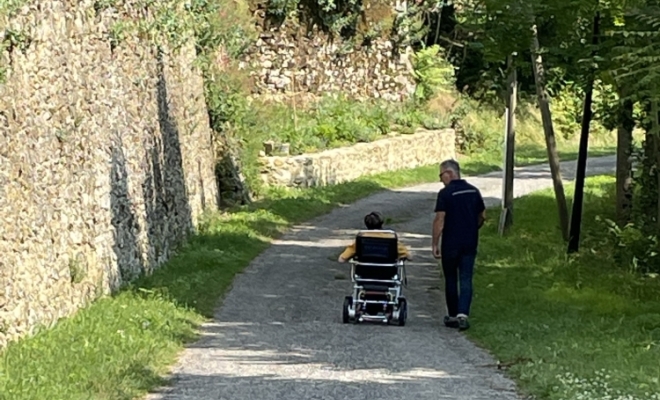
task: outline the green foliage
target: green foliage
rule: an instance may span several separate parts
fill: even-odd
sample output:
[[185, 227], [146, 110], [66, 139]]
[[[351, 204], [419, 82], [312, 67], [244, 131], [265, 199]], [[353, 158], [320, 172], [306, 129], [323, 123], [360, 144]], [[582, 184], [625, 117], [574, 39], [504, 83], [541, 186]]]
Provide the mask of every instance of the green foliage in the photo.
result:
[[14, 16], [29, 0], [0, 0], [0, 21], [3, 17], [6, 18], [10, 18]]
[[116, 7], [120, 1], [118, 0], [95, 0], [93, 4], [93, 7], [96, 13], [99, 13], [105, 10]]
[[342, 35], [342, 33], [356, 31], [356, 27], [362, 6], [362, 0], [319, 0], [315, 1], [308, 1], [304, 3], [315, 7], [317, 14], [316, 18], [323, 22], [324, 26], [328, 27], [331, 33], [336, 36]]
[[229, 56], [235, 58], [242, 54], [254, 40], [256, 33], [246, 2], [242, 1], [231, 2], [227, 0], [191, 0], [186, 6], [186, 10], [194, 16], [194, 27], [198, 53], [209, 56], [222, 47]]
[[399, 10], [396, 18], [394, 19], [390, 38], [398, 47], [403, 48], [410, 46], [416, 47], [419, 43], [423, 41], [424, 36], [428, 33], [428, 28], [425, 17], [429, 10], [436, 5], [432, 3], [418, 2], [420, 3], [408, 3], [407, 7], [403, 10]]
[[660, 41], [660, 6], [649, 6], [632, 9], [626, 14], [618, 29], [613, 29], [606, 33], [617, 41], [617, 45], [612, 48], [614, 64], [611, 69], [615, 82], [622, 86], [629, 86], [627, 91], [633, 101], [656, 99], [660, 98], [657, 91], [660, 86], [660, 50], [657, 45]]
[[552, 97], [551, 107], [553, 119], [556, 128], [556, 132], [566, 138], [577, 135], [580, 132], [583, 109], [583, 90], [573, 83], [567, 81], [562, 91], [555, 93]]
[[[32, 42], [32, 38], [25, 32], [10, 28], [6, 28], [3, 33], [0, 30], [0, 58], [2, 53], [7, 52], [11, 61], [14, 52], [25, 52]], [[0, 63], [0, 84], [6, 80], [8, 69], [8, 67]], [[18, 7], [19, 3], [12, 3]], [[1, 57], [0, 61], [2, 61]]]
[[127, 21], [120, 20], [111, 25], [108, 34], [108, 38], [110, 42], [111, 48], [113, 50], [121, 45], [132, 32], [134, 27], [132, 26], [131, 22]]
[[[448, 113], [450, 125], [456, 132], [456, 141], [457, 151], [466, 154], [474, 155], [483, 152], [501, 152], [503, 144], [505, 122], [503, 116], [503, 108], [486, 102], [478, 102], [465, 95], [461, 95], [456, 99], [454, 108]], [[558, 145], [569, 146], [576, 149], [579, 137], [581, 105], [569, 91], [563, 91], [560, 96], [555, 98], [558, 102], [552, 104], [555, 131], [562, 133], [556, 137]], [[543, 129], [540, 113], [534, 104], [521, 101], [517, 108], [516, 119], [516, 150], [532, 144], [536, 145], [544, 142]], [[602, 144], [613, 148], [615, 144], [614, 132], [604, 129], [594, 122], [591, 137], [591, 146]]]
[[438, 45], [436, 45], [420, 50], [412, 55], [412, 62], [416, 84], [415, 97], [424, 103], [434, 96], [440, 93], [446, 94], [451, 92], [455, 83], [454, 74], [454, 67], [447, 61], [441, 49]]
[[235, 70], [220, 71], [208, 61], [203, 71], [205, 76], [206, 101], [212, 129], [218, 132], [222, 132], [227, 129], [231, 125], [241, 125], [249, 116], [249, 104], [240, 79]]
[[266, 7], [267, 16], [278, 23], [282, 23], [287, 19], [293, 19], [293, 25], [300, 23], [308, 27], [315, 25], [322, 31], [327, 33], [336, 38], [351, 39], [358, 33], [358, 26], [362, 18], [364, 18], [365, 6], [368, 1], [360, 0], [268, 0]]
[[640, 147], [634, 145], [631, 156], [636, 166], [633, 172], [631, 220], [623, 226], [619, 226], [612, 218], [598, 217], [604, 231], [610, 233], [603, 239], [602, 246], [611, 249], [612, 255], [620, 266], [627, 269], [631, 272], [644, 274], [653, 273], [660, 273], [660, 259], [658, 255], [660, 251], [659, 235], [657, 217], [658, 193], [656, 160], [653, 156], [653, 145], [645, 142], [657, 140], [656, 135], [647, 135]]
[[391, 40], [394, 44], [395, 49], [400, 49], [410, 45], [415, 45], [421, 41], [428, 30], [424, 22], [426, 16], [430, 10], [436, 7], [436, 3], [409, 3], [404, 7], [400, 6], [397, 10], [394, 3], [388, 0], [268, 0], [266, 6], [267, 20], [280, 25], [288, 20], [288, 27], [293, 29], [302, 28], [308, 31], [314, 31], [314, 27], [328, 34], [334, 39], [343, 39], [345, 46], [369, 46], [376, 38], [383, 37]]
[[602, 222], [606, 227], [609, 235], [606, 239], [613, 250], [613, 255], [618, 264], [622, 266], [628, 267], [631, 272], [640, 273], [660, 273], [660, 264], [657, 256], [659, 250], [657, 237], [654, 235], [645, 234], [643, 230], [631, 223], [621, 227], [615, 222], [610, 219], [598, 217], [598, 221]]
[[0, 47], [5, 51], [11, 53], [17, 51], [24, 52], [31, 44], [32, 40], [26, 32], [12, 29], [6, 29], [4, 32], [3, 39]]
[[[619, 266], [613, 256], [614, 249], [602, 225], [594, 219], [600, 214], [604, 219], [613, 217], [614, 178], [609, 176], [587, 178], [585, 190], [585, 216], [583, 224], [584, 252], [578, 256], [565, 258], [565, 244], [557, 233], [558, 220], [552, 188], [515, 200], [516, 220], [506, 240], [502, 240], [497, 231], [499, 209], [493, 209], [481, 233], [473, 306], [472, 316], [474, 329], [466, 331], [467, 335], [486, 348], [504, 364], [521, 359], [506, 371], [516, 380], [523, 394], [536, 398], [554, 400], [603, 399], [627, 399], [656, 400], [660, 391], [658, 360], [659, 350], [660, 279], [631, 273]], [[572, 193], [572, 188], [567, 186], [567, 194]]]
[[87, 270], [83, 260], [79, 257], [76, 257], [69, 260], [68, 267], [71, 279], [71, 283], [77, 284], [82, 282], [87, 275]]
[[[565, 81], [558, 91], [549, 91], [551, 95], [551, 106], [553, 121], [556, 133], [560, 134], [565, 140], [578, 136], [580, 132], [584, 108], [583, 100], [585, 92], [576, 82]], [[594, 113], [590, 128], [591, 135], [599, 135], [616, 128], [617, 119], [618, 98], [610, 85], [606, 85], [602, 80], [595, 80], [593, 92], [593, 108]]]
[[151, 43], [155, 46], [162, 47], [166, 46], [173, 51], [177, 51], [193, 38], [193, 27], [195, 23], [194, 15], [184, 12], [181, 8], [178, 1], [174, 0], [157, 1], [153, 0], [141, 0], [140, 5], [143, 9], [148, 10], [151, 18], [141, 18], [136, 16], [133, 7], [122, 0], [98, 0], [92, 5], [97, 15], [109, 10], [113, 10], [113, 15], [121, 16], [115, 19], [108, 32], [108, 39], [112, 49], [120, 46], [130, 36], [136, 36]]
[[[462, 96], [458, 104], [452, 111], [450, 115], [451, 127], [455, 130], [456, 136], [456, 145], [457, 151], [466, 154], [471, 154], [480, 150], [478, 149], [493, 148], [490, 146], [500, 147], [501, 136], [499, 130], [501, 119], [491, 110], [485, 110], [486, 106], [481, 106], [467, 97]], [[479, 108], [482, 108], [480, 115], [485, 118], [474, 118]], [[484, 121], [484, 124], [479, 124], [480, 121]]]
[[257, 158], [264, 141], [273, 140], [276, 144], [289, 143], [290, 153], [295, 155], [351, 145], [360, 142], [371, 142], [392, 132], [411, 133], [418, 127], [433, 129], [446, 127], [441, 117], [412, 103], [397, 104], [379, 100], [359, 101], [340, 95], [327, 95], [302, 106], [293, 107], [293, 103], [282, 103], [264, 102], [257, 100], [247, 103], [239, 92], [235, 92], [233, 104], [231, 120], [226, 122], [224, 129], [241, 143], [241, 156], [244, 170], [252, 189], [256, 194], [260, 194], [259, 164]]

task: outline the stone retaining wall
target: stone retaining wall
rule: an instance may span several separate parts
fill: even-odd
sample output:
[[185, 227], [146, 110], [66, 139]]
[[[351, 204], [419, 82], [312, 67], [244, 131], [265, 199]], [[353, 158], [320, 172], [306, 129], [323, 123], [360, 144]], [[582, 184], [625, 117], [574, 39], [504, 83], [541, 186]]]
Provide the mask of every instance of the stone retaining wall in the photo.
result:
[[407, 53], [394, 48], [391, 41], [380, 39], [368, 47], [340, 55], [341, 47], [336, 44], [328, 43], [323, 36], [304, 37], [297, 41], [292, 40], [290, 36], [280, 31], [261, 34], [251, 53], [244, 58], [254, 70], [256, 94], [289, 93], [309, 93], [320, 95], [329, 92], [341, 92], [356, 98], [382, 98], [389, 101], [401, 101], [406, 99], [414, 92], [415, 86]]
[[0, 52], [0, 64], [7, 69], [6, 82], [0, 85], [0, 346], [31, 331], [36, 325], [52, 323], [143, 272], [149, 272], [167, 260], [175, 247], [194, 229], [196, 218], [205, 208], [215, 209], [217, 193], [214, 172], [214, 155], [200, 71], [194, 67], [195, 49], [191, 44], [176, 54], [161, 51], [132, 35], [113, 50], [107, 35], [118, 15], [110, 10], [96, 15], [93, 2], [42, 1], [29, 3], [7, 26], [31, 39], [23, 49], [15, 48]]
[[437, 164], [446, 159], [455, 158], [455, 134], [452, 129], [427, 131], [421, 130], [414, 134], [396, 136], [369, 143], [360, 143], [347, 148], [333, 149], [314, 154], [287, 157], [279, 156], [268, 156], [259, 158], [262, 164], [261, 176], [265, 184], [271, 186], [305, 187], [324, 186], [353, 180], [361, 176], [408, 168]]

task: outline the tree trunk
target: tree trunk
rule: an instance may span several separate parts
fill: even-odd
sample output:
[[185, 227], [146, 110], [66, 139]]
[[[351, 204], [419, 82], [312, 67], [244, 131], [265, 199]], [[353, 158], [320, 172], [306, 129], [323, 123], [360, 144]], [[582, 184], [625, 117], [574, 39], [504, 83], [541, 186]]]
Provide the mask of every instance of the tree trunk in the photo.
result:
[[[620, 226], [624, 226], [631, 221], [632, 203], [632, 158], [631, 158], [633, 139], [632, 134], [635, 124], [633, 117], [633, 102], [626, 99], [620, 107], [619, 111], [617, 131], [617, 149], [616, 172], [616, 211], [617, 221]], [[624, 97], [621, 93], [619, 97]]]
[[656, 232], [660, 234], [660, 173], [657, 168], [660, 167], [660, 125], [659, 116], [660, 110], [658, 107], [658, 101], [654, 99], [651, 105], [651, 132], [654, 137], [655, 156], [656, 172], [655, 170], [656, 179], [656, 183], [658, 190], [656, 198], [657, 201], [656, 206]]
[[[585, 92], [585, 97], [579, 149], [577, 166], [575, 188], [570, 225], [569, 240], [567, 254], [576, 253], [579, 249], [584, 192], [584, 188], [586, 173], [586, 165], [588, 153], [588, 142], [590, 125], [592, 118], [592, 106], [593, 88], [595, 77], [595, 71], [591, 71]], [[596, 12], [593, 23], [593, 29], [592, 44], [597, 46], [599, 33], [600, 13]], [[596, 56], [593, 52], [591, 56]]]
[[[635, 206], [642, 218], [641, 224], [644, 234], [651, 235], [655, 233], [656, 222], [658, 218], [656, 206], [656, 201], [658, 194], [657, 178], [655, 176], [657, 172], [656, 155], [657, 141], [652, 129], [652, 123], [646, 120], [642, 122], [645, 132], [643, 146], [643, 156], [639, 174], [634, 183], [640, 187], [639, 195], [635, 202]], [[645, 104], [645, 111], [651, 116], [651, 105]]]
[[567, 204], [562, 179], [559, 159], [549, 103], [549, 96], [546, 89], [545, 82], [545, 73], [539, 44], [536, 25], [532, 26], [532, 65], [536, 87], [539, 108], [540, 108], [545, 136], [548, 158], [558, 210], [562, 237], [566, 242], [568, 239], [568, 233], [569, 221]]
[[517, 94], [517, 73], [515, 65], [512, 58], [514, 56], [509, 56], [508, 64], [509, 68], [509, 75], [507, 81], [507, 88], [506, 131], [506, 138], [504, 174], [504, 191], [503, 195], [504, 209], [504, 220], [499, 233], [503, 234], [513, 223], [514, 176], [515, 152], [515, 113]]

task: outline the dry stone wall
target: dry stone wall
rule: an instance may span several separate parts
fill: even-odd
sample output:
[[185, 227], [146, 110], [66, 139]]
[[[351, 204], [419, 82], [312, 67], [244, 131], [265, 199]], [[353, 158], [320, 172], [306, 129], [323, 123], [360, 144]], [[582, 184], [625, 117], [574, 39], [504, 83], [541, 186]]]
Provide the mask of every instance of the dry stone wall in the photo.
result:
[[157, 51], [155, 47], [130, 35], [112, 52], [107, 36], [115, 17], [110, 11], [95, 15], [92, 2], [43, 1], [25, 7], [8, 24], [12, 30], [24, 33], [32, 40], [25, 50], [2, 51], [0, 63], [8, 68], [5, 84], [0, 84], [0, 345], [25, 334], [39, 324], [48, 324], [72, 313], [85, 304], [138, 274], [156, 268], [172, 254], [172, 250], [194, 229], [196, 218], [203, 210], [215, 208], [217, 194], [214, 172], [214, 157], [201, 75], [193, 66], [195, 52], [191, 45], [177, 53]]
[[455, 134], [452, 129], [444, 130], [421, 130], [414, 134], [395, 136], [369, 143], [361, 143], [345, 148], [327, 150], [319, 153], [288, 157], [280, 156], [266, 156], [259, 158], [262, 164], [261, 177], [265, 184], [271, 186], [304, 187], [323, 186], [353, 180], [362, 176], [407, 168], [411, 168], [439, 163], [446, 159], [455, 158]]
[[397, 48], [393, 42], [384, 38], [377, 39], [370, 45], [355, 49], [348, 46], [347, 42], [331, 41], [324, 35], [292, 35], [285, 24], [261, 33], [255, 44], [248, 52], [243, 61], [251, 68], [255, 86], [255, 93], [259, 95], [285, 93], [309, 93], [320, 95], [329, 92], [348, 94], [355, 98], [380, 98], [390, 101], [401, 101], [406, 99], [413, 93], [415, 88], [409, 56], [409, 50]]

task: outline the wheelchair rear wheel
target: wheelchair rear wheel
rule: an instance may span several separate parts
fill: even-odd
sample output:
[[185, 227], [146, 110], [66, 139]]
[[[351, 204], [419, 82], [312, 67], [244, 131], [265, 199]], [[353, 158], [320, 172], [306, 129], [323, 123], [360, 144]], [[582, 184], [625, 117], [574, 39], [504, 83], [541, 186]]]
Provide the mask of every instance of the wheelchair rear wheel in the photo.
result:
[[399, 326], [404, 326], [406, 322], [407, 318], [407, 303], [406, 299], [401, 298], [400, 300], [399, 298], [399, 308], [398, 321], [397, 321]]
[[348, 323], [350, 322], [350, 318], [349, 309], [352, 304], [352, 297], [348, 296], [346, 296], [343, 304], [342, 317], [342, 322], [344, 323]]

